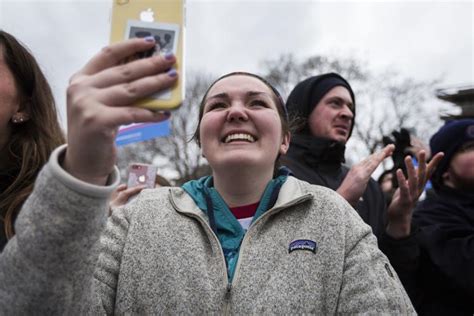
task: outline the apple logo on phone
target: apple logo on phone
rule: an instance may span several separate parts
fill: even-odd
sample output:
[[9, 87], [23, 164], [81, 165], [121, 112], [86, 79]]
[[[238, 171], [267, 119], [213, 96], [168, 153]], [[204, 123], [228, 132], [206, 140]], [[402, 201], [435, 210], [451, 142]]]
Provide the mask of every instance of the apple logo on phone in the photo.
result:
[[145, 183], [146, 179], [146, 176], [144, 175], [140, 175], [138, 178], [138, 182], [141, 183]]
[[140, 20], [144, 22], [154, 22], [154, 13], [151, 8], [147, 8], [149, 9], [140, 12]]

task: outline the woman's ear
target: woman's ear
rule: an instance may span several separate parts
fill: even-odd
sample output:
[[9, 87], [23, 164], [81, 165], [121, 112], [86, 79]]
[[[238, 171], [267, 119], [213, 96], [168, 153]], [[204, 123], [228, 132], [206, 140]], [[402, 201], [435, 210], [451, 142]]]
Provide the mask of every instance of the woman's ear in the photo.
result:
[[283, 155], [288, 151], [290, 145], [290, 141], [291, 137], [290, 133], [286, 133], [282, 138], [282, 143], [280, 146], [280, 148], [279, 153]]
[[30, 104], [31, 105], [29, 100], [26, 100], [20, 97], [20, 101], [21, 100], [17, 106], [16, 112], [13, 115], [11, 119], [12, 123], [17, 124], [21, 124], [27, 122], [31, 117], [28, 110], [26, 109], [30, 108]]
[[25, 111], [20, 111], [22, 110], [18, 111], [13, 115], [11, 119], [12, 123], [17, 124], [21, 124], [26, 122], [30, 119], [30, 115]]

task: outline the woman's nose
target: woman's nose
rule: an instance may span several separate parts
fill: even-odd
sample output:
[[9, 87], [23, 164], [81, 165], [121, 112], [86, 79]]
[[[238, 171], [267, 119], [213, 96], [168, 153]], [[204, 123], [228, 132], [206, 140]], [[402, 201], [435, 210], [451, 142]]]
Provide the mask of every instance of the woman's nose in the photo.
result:
[[230, 121], [244, 121], [248, 120], [247, 110], [246, 110], [245, 106], [244, 106], [240, 104], [232, 104], [228, 109], [227, 120]]

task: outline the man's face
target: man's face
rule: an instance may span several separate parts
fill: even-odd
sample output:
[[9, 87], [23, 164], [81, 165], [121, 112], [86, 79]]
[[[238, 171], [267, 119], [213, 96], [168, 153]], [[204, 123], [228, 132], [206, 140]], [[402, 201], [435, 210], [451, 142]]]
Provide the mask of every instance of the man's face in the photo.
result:
[[464, 150], [455, 154], [451, 160], [448, 170], [443, 174], [443, 178], [444, 184], [448, 186], [459, 190], [466, 191], [474, 192], [474, 143], [472, 143], [471, 146]]
[[308, 119], [309, 128], [313, 136], [326, 138], [340, 142], [346, 143], [350, 133], [353, 118], [353, 114], [351, 110], [353, 106], [353, 102], [349, 92], [345, 87], [337, 86], [328, 91], [314, 108]]

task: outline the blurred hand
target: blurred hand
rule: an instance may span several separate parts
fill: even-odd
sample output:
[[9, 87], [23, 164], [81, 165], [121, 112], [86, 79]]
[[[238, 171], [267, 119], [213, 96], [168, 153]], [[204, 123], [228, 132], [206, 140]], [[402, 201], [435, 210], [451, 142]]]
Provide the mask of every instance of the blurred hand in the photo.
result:
[[414, 156], [418, 156], [420, 151], [423, 150], [425, 151], [427, 157], [431, 156], [430, 155], [430, 148], [420, 139], [412, 135], [411, 136], [411, 146], [407, 148], [407, 153], [408, 153]]
[[367, 158], [356, 164], [351, 168], [343, 181], [337, 191], [343, 198], [345, 198], [354, 208], [365, 191], [371, 175], [384, 159], [392, 155], [395, 148], [396, 147], [392, 144], [386, 146], [380, 151], [368, 156]]
[[405, 164], [407, 171], [407, 179], [400, 168], [396, 173], [399, 186], [395, 192], [392, 201], [388, 207], [387, 214], [388, 224], [386, 230], [388, 235], [395, 239], [407, 238], [410, 234], [412, 214], [417, 202], [425, 187], [427, 182], [435, 170], [444, 155], [443, 153], [438, 153], [431, 159], [430, 163], [426, 164], [426, 151], [420, 150], [417, 156], [418, 164], [418, 168], [414, 167], [412, 160], [410, 156], [405, 157]]
[[139, 122], [158, 122], [167, 118], [170, 113], [156, 112], [132, 106], [137, 100], [170, 87], [177, 81], [177, 73], [173, 70], [169, 70], [176, 61], [175, 56], [155, 56], [120, 65], [121, 61], [138, 52], [147, 51], [155, 45], [154, 40], [142, 39], [132, 39], [123, 42], [111, 45], [105, 48], [94, 57], [77, 73], [71, 78], [67, 93], [68, 141], [68, 145], [63, 163], [64, 169], [76, 178], [93, 184], [105, 185], [108, 175], [112, 172], [116, 157], [115, 140], [119, 126]]
[[146, 186], [138, 186], [127, 188], [127, 184], [120, 184], [122, 185], [118, 186], [116, 190], [112, 193], [109, 205], [110, 212], [109, 215], [112, 213], [112, 209], [126, 204], [128, 202], [130, 198], [136, 195], [146, 188]]

